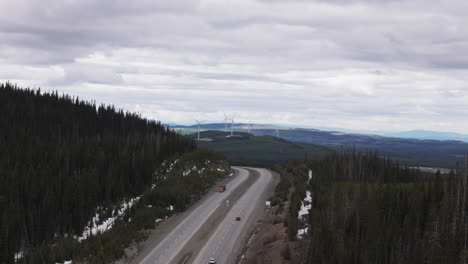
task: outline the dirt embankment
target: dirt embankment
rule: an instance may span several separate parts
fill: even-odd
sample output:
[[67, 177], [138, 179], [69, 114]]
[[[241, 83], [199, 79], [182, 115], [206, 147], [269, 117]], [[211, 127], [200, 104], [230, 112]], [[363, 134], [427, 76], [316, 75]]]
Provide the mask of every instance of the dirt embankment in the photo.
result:
[[263, 221], [259, 223], [254, 235], [249, 244], [244, 255], [244, 259], [240, 264], [297, 264], [305, 263], [306, 256], [300, 253], [304, 253], [307, 245], [307, 240], [301, 240], [289, 242], [287, 236], [287, 228], [284, 224], [287, 217], [288, 207], [288, 203], [284, 203], [273, 207], [267, 213]]

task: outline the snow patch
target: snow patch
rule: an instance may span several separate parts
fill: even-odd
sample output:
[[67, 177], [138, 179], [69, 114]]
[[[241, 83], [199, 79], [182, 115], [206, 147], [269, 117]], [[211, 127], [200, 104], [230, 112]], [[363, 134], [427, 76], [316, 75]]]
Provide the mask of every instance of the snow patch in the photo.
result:
[[[98, 213], [94, 216], [90, 223], [88, 223], [88, 224], [80, 237], [75, 237], [79, 241], [86, 240], [89, 236], [94, 235], [98, 233], [102, 233], [110, 229], [111, 229], [118, 217], [122, 216], [125, 212], [125, 211], [133, 206], [141, 197], [140, 195], [139, 197], [133, 198], [128, 201], [129, 202], [123, 201], [119, 207], [120, 208], [118, 212], [117, 211], [117, 216], [111, 217], [107, 219], [100, 224], [96, 224], [98, 223], [100, 218]], [[89, 227], [92, 222], [92, 226], [91, 228]]]
[[155, 223], [158, 223], [162, 221], [164, 219], [157, 218], [155, 221]]
[[303, 229], [298, 229], [297, 233], [297, 237], [298, 239], [302, 239], [304, 235], [306, 235], [308, 231], [308, 227], [307, 227]]
[[[72, 264], [72, 263], [71, 259], [70, 261], [65, 261], [63, 264]], [[61, 264], [63, 263], [55, 263], [57, 264]]]
[[177, 164], [178, 160], [179, 159], [176, 160], [172, 163], [170, 164], [168, 169], [166, 171], [167, 173], [171, 172], [176, 164]]
[[199, 173], [199, 174], [203, 172], [204, 170], [204, 168], [201, 168], [201, 169], [197, 171], [197, 167], [195, 166], [191, 167], [193, 168], [186, 170], [188, 171], [183, 171], [182, 174], [184, 176], [188, 176], [191, 172], [195, 171]]
[[[312, 205], [311, 204], [312, 201], [311, 192], [309, 191], [306, 192], [306, 197], [305, 197], [303, 202], [302, 201], [301, 207], [298, 214], [298, 218], [301, 219], [302, 217], [303, 216], [308, 214], [310, 209], [311, 209]], [[307, 204], [303, 203], [305, 202], [307, 202]]]
[[14, 259], [15, 262], [23, 258], [24, 256], [24, 252], [22, 251], [20, 251], [16, 253], [15, 252]]
[[311, 203], [312, 201], [311, 192], [310, 191], [306, 191], [306, 198], [305, 196], [304, 201]]
[[310, 205], [305, 205], [304, 207], [304, 203], [302, 203], [301, 208], [298, 214], [298, 218], [300, 218], [298, 219], [303, 218], [301, 217], [308, 214], [310, 209], [311, 209], [311, 205], [309, 204]]
[[313, 174], [312, 170], [309, 170], [308, 175], [309, 182], [312, 178]]

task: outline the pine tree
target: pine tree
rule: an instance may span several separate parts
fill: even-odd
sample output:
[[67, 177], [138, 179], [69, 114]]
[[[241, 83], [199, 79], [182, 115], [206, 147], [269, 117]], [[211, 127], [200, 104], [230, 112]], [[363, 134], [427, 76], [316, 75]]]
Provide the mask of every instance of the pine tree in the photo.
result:
[[0, 148], [0, 213], [9, 217], [1, 220], [2, 238], [8, 237], [7, 247], [1, 245], [0, 258], [9, 260], [12, 252], [17, 252], [22, 244], [27, 250], [44, 242], [52, 243], [55, 235], [62, 236], [66, 233], [80, 233], [98, 206], [113, 203], [128, 197], [139, 195], [153, 180], [153, 172], [163, 160], [177, 153], [183, 153], [195, 148], [194, 142], [164, 127], [158, 122], [143, 119], [139, 115], [116, 109], [112, 106], [101, 105], [97, 107], [94, 102], [86, 102], [68, 95], [59, 96], [57, 92], [45, 93], [39, 90], [21, 89], [9, 83], [1, 83], [0, 88]]

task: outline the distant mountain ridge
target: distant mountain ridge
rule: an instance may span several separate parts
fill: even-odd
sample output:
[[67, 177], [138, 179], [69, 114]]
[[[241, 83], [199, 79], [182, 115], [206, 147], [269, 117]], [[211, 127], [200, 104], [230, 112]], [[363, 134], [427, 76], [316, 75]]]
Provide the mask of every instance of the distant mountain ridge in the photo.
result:
[[[352, 135], [377, 136], [397, 138], [429, 140], [451, 140], [468, 142], [468, 134], [464, 134], [452, 132], [431, 131], [425, 130], [414, 130], [397, 132], [375, 131], [356, 131], [344, 129], [330, 128], [321, 127], [315, 128], [302, 128], [299, 126], [288, 126], [269, 124], [262, 124], [234, 123], [233, 125], [234, 129], [245, 129], [249, 125], [255, 128], [275, 129], [284, 130], [289, 130], [293, 129], [300, 130], [318, 131], [327, 132], [342, 133]], [[231, 123], [207, 123], [200, 125], [200, 129], [224, 129], [226, 124], [227, 129], [231, 129]], [[174, 128], [190, 128], [197, 129], [198, 125], [186, 125], [168, 124], [169, 127]]]
[[454, 140], [468, 142], [468, 135], [458, 133], [448, 132], [429, 131], [423, 130], [410, 130], [412, 131], [396, 132], [379, 133], [379, 135], [390, 137], [407, 138], [421, 139], [444, 140]]
[[[388, 136], [373, 134], [364, 134], [334, 131], [326, 131], [314, 129], [288, 128], [273, 126], [252, 124], [250, 133], [257, 136], [268, 136], [276, 135], [275, 131], [279, 130], [279, 137], [288, 141], [304, 143], [323, 146], [330, 148], [338, 148], [355, 149], [361, 152], [373, 150], [377, 150], [383, 155], [388, 155], [399, 160], [404, 164], [411, 166], [421, 166], [432, 167], [453, 168], [457, 161], [462, 162], [468, 150], [468, 143], [464, 141], [452, 139], [448, 140], [428, 139], [418, 139], [393, 136]], [[206, 124], [200, 125], [200, 131], [213, 130], [224, 130], [224, 123], [217, 123], [215, 124]], [[184, 134], [191, 134], [197, 132], [197, 125], [188, 127], [175, 127], [174, 129], [179, 131]], [[250, 127], [246, 124], [235, 123], [233, 127], [235, 132], [247, 132]]]
[[[268, 135], [263, 135], [253, 136], [252, 134], [236, 131], [234, 137], [225, 137], [231, 134], [216, 130], [208, 130], [200, 133], [200, 140], [196, 143], [201, 147], [211, 149], [225, 154], [229, 159], [233, 163], [245, 165], [255, 165], [265, 166], [266, 164], [270, 165], [291, 160], [306, 159], [316, 160], [325, 156], [329, 149], [323, 146], [299, 142], [294, 142]], [[193, 138], [197, 138], [197, 132], [188, 136]]]

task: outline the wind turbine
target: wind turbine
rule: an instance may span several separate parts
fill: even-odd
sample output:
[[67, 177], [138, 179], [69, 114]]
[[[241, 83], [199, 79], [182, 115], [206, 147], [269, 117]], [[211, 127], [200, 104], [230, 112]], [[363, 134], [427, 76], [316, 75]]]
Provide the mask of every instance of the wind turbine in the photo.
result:
[[227, 133], [227, 121], [229, 121], [229, 119], [225, 112], [223, 112], [224, 114], [224, 132]]
[[231, 121], [231, 138], [233, 135], [233, 129], [234, 119], [236, 115], [236, 113], [232, 116]]
[[278, 139], [280, 136], [280, 134], [279, 129], [276, 129], [273, 134], [274, 137], [275, 135]]
[[201, 121], [195, 120], [198, 125], [198, 140], [200, 140], [200, 123], [201, 125], [204, 121], [205, 123], [205, 120]]
[[249, 119], [249, 122], [247, 124], [247, 131], [250, 135], [252, 128], [251, 123]]

